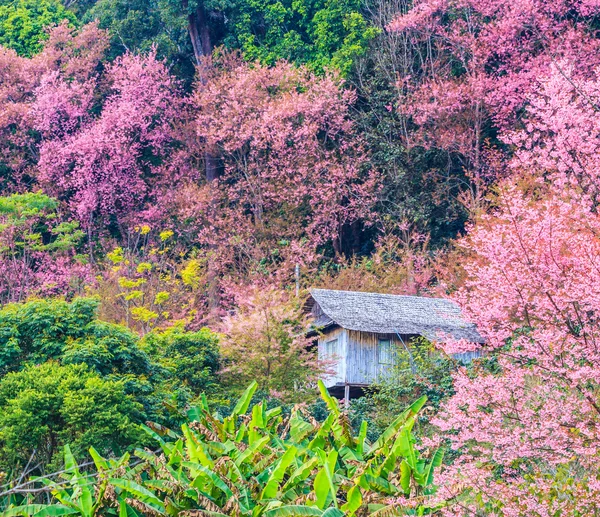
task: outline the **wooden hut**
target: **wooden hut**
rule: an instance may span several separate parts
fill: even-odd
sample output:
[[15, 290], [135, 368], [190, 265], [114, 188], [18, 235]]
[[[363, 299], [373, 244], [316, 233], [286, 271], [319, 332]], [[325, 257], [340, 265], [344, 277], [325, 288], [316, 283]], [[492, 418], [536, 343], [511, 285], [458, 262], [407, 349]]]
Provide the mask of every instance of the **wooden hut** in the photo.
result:
[[[484, 342], [474, 325], [465, 321], [457, 304], [447, 299], [319, 289], [311, 289], [308, 307], [314, 319], [313, 326], [317, 329], [318, 351], [320, 359], [332, 359], [336, 361], [333, 375], [327, 376], [324, 380], [331, 392], [348, 400], [351, 393], [381, 379], [389, 373], [394, 361], [394, 352], [397, 346], [406, 347], [413, 338], [421, 335], [431, 341], [443, 341], [447, 339], [465, 339], [471, 342]], [[475, 354], [455, 355], [460, 360], [469, 361]]]

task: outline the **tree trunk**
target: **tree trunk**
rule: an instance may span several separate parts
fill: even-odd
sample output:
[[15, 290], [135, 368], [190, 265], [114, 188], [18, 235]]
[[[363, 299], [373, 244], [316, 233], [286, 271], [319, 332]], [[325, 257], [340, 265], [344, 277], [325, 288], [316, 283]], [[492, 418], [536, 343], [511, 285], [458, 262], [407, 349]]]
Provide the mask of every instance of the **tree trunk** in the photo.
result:
[[[213, 51], [207, 14], [203, 4], [199, 3], [195, 11], [188, 14], [188, 30], [193, 48], [195, 60], [198, 66], [202, 65], [203, 58], [210, 56]], [[205, 153], [205, 161], [206, 179], [209, 183], [218, 178], [218, 161], [216, 157], [210, 153]], [[202, 73], [201, 67], [199, 69], [200, 76], [199, 79], [200, 84], [204, 84], [206, 80]], [[188, 9], [188, 0], [184, 0], [184, 8]]]
[[[212, 45], [207, 14], [202, 4], [199, 4], [196, 10], [188, 15], [188, 29], [194, 52], [196, 63], [199, 67], [202, 63], [203, 58], [210, 56], [212, 52]], [[210, 182], [218, 178], [218, 161], [216, 157], [209, 153], [205, 153], [205, 160], [206, 180]], [[199, 80], [200, 84], [205, 84], [206, 80], [202, 73], [202, 69], [199, 68], [200, 75]]]
[[[199, 83], [202, 85], [206, 83], [206, 77], [203, 75], [201, 66], [203, 59], [211, 55], [213, 51], [210, 33], [207, 14], [203, 4], [200, 1], [195, 11], [188, 14], [188, 30], [194, 53], [196, 63], [199, 67]], [[214, 253], [211, 253], [208, 261], [208, 306], [210, 312], [214, 314], [219, 307], [218, 272], [215, 261]], [[218, 158], [208, 151], [204, 155], [206, 180], [209, 185], [217, 179], [219, 175], [219, 167]], [[184, 0], [184, 8], [188, 8], [188, 0]]]
[[[201, 62], [203, 57], [208, 56], [212, 53], [212, 45], [207, 17], [207, 14], [202, 4], [199, 4], [196, 10], [188, 15], [188, 29], [194, 52], [195, 59], [198, 66]], [[183, 3], [187, 8], [187, 1]]]

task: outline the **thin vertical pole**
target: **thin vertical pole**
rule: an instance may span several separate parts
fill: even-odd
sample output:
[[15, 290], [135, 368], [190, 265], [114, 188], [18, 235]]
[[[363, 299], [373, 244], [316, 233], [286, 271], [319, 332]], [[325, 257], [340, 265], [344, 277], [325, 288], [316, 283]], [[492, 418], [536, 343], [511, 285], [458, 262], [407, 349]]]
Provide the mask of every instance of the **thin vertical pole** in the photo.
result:
[[344, 393], [344, 403], [346, 407], [349, 405], [350, 391], [350, 387], [348, 383], [345, 384]]

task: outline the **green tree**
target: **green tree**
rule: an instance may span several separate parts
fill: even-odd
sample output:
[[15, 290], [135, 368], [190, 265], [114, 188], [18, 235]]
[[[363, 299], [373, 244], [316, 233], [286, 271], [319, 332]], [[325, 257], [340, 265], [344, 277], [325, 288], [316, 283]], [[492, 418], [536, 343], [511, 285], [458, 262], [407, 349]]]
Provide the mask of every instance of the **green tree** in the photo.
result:
[[344, 74], [349, 71], [355, 59], [366, 51], [370, 42], [379, 32], [362, 12], [363, 0], [126, 0], [99, 0], [89, 7], [89, 2], [81, 3], [82, 18], [87, 21], [98, 19], [101, 27], [109, 29], [113, 39], [113, 54], [126, 51], [145, 50], [156, 44], [159, 55], [167, 58], [180, 73], [188, 77], [193, 74], [193, 66], [200, 57], [210, 54], [216, 46], [223, 45], [229, 49], [239, 49], [247, 60], [271, 64], [283, 59], [321, 71], [326, 67], [338, 69]]
[[33, 294], [45, 293], [59, 289], [63, 294], [69, 294], [77, 288], [81, 274], [85, 274], [85, 269], [75, 251], [83, 236], [77, 222], [64, 220], [60, 217], [57, 201], [40, 192], [0, 196], [0, 302], [19, 301]]
[[128, 51], [137, 52], [146, 52], [155, 47], [158, 57], [166, 59], [179, 77], [190, 77], [194, 75], [193, 60], [193, 50], [188, 34], [187, 19], [179, 13], [175, 12], [168, 8], [168, 3], [163, 0], [99, 0], [91, 5], [79, 3], [81, 10], [86, 12], [81, 14], [83, 21], [89, 22], [97, 20], [101, 28], [108, 30], [111, 36], [111, 47], [109, 59]]
[[135, 422], [143, 422], [149, 419], [164, 423], [170, 422], [163, 406], [164, 399], [168, 396], [160, 387], [169, 374], [156, 365], [140, 347], [139, 337], [125, 326], [104, 322], [97, 318], [99, 299], [78, 298], [71, 302], [55, 299], [44, 299], [6, 305], [0, 309], [0, 375], [52, 361], [65, 365], [83, 364], [91, 371], [108, 381], [121, 382], [126, 395], [134, 397], [140, 408]]
[[206, 327], [196, 332], [187, 332], [177, 326], [163, 331], [155, 331], [146, 335], [142, 342], [142, 347], [155, 362], [165, 370], [166, 378], [165, 382], [171, 392], [186, 390], [188, 397], [198, 397], [202, 392], [209, 393], [217, 387], [218, 382], [217, 373], [220, 368], [220, 358], [218, 350], [218, 336]]
[[282, 1], [264, 0], [246, 0], [235, 5], [228, 14], [228, 32], [224, 39], [225, 45], [231, 48], [240, 48], [247, 60], [258, 60], [267, 64], [273, 64], [279, 60], [284, 59], [300, 64], [305, 64], [318, 71], [328, 67], [338, 69], [344, 74], [350, 70], [355, 59], [366, 51], [370, 40], [376, 36], [378, 30], [370, 24], [361, 11], [363, 0], [286, 0]]
[[181, 327], [149, 334], [142, 340], [125, 326], [98, 320], [99, 299], [77, 298], [71, 302], [55, 299], [34, 300], [24, 303], [8, 304], [0, 309], [0, 376], [27, 370], [36, 365], [45, 368], [48, 361], [54, 361], [59, 366], [84, 365], [90, 373], [105, 382], [117, 383], [119, 390], [136, 402], [136, 413], [131, 415], [132, 422], [139, 423], [150, 420], [162, 425], [172, 425], [180, 421], [182, 408], [203, 391], [209, 393], [218, 387], [219, 358], [216, 335], [207, 329], [196, 332], [185, 332]]
[[139, 337], [123, 326], [104, 322], [97, 319], [97, 312], [99, 303], [98, 299], [78, 298], [71, 302], [54, 299], [35, 300], [24, 303], [8, 304], [0, 309], [0, 375], [20, 369], [29, 364], [37, 364], [52, 360], [56, 360], [62, 363], [84, 363], [101, 375], [118, 374], [149, 375], [152, 370], [152, 365], [146, 353], [139, 346]]
[[66, 9], [59, 0], [3, 0], [0, 6], [0, 45], [15, 49], [19, 55], [30, 57], [40, 51], [43, 46], [43, 41], [47, 39], [47, 29], [65, 21], [69, 24], [74, 26], [78, 23], [74, 13]]
[[62, 366], [55, 362], [48, 362], [38, 366], [30, 365], [21, 371], [8, 374], [0, 380], [0, 468], [22, 469], [33, 455], [32, 465], [39, 464], [42, 472], [57, 468], [60, 464], [60, 454], [64, 445], [68, 443], [80, 459], [91, 445], [106, 454], [118, 454], [141, 439], [140, 428], [136, 425], [142, 408], [131, 396], [126, 394], [123, 381], [103, 379], [83, 364]]

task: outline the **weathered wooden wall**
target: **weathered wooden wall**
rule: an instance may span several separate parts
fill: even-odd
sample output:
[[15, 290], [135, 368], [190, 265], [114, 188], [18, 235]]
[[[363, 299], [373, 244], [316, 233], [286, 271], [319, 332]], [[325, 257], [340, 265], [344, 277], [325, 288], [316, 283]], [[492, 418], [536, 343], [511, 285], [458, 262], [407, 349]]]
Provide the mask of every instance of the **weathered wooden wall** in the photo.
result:
[[[347, 336], [347, 330], [340, 328], [336, 328], [319, 337], [318, 345], [318, 355], [320, 360], [325, 360], [333, 363], [329, 368], [332, 374], [325, 377], [323, 380], [327, 387], [345, 383], [346, 375]], [[336, 347], [333, 351], [333, 355], [327, 354], [327, 343], [337, 339]]]
[[[402, 346], [402, 342], [397, 335], [379, 334], [357, 331], [348, 331], [348, 344], [346, 374], [346, 382], [350, 384], [369, 384], [384, 379], [390, 372], [390, 370], [393, 366], [393, 352], [397, 346]], [[379, 342], [388, 338], [391, 342], [391, 355], [385, 364], [382, 364], [382, 352]], [[406, 343], [410, 340], [410, 336], [402, 336]]]
[[[322, 335], [319, 340], [319, 359], [331, 359], [331, 355], [327, 353], [327, 343], [337, 339], [335, 354], [336, 363], [333, 369], [335, 373], [323, 380], [327, 387], [346, 384], [357, 385], [368, 385], [385, 378], [393, 364], [393, 352], [390, 356], [392, 360], [385, 364], [381, 364], [380, 339], [388, 339], [392, 342], [391, 350], [398, 346], [402, 347], [402, 341], [396, 335], [368, 333], [368, 332], [353, 331], [337, 328]], [[408, 344], [412, 336], [402, 336], [403, 341]]]
[[[323, 379], [327, 387], [338, 386], [347, 384], [362, 386], [383, 380], [390, 373], [393, 366], [393, 351], [397, 348], [402, 349], [403, 343], [409, 346], [411, 339], [416, 336], [380, 334], [342, 329], [338, 327], [325, 332], [319, 339], [318, 344], [319, 358], [336, 362], [331, 366], [332, 374]], [[391, 360], [386, 364], [382, 364], [380, 343], [381, 339], [389, 339], [392, 344]], [[481, 352], [469, 352], [458, 354], [451, 354], [454, 358], [464, 363], [468, 363], [476, 358], [481, 357]], [[336, 340], [334, 349], [326, 344]]]
[[459, 361], [464, 364], [467, 364], [474, 360], [483, 356], [483, 353], [480, 351], [474, 351], [470, 352], [465, 352], [461, 353], [451, 354], [451, 357]]

